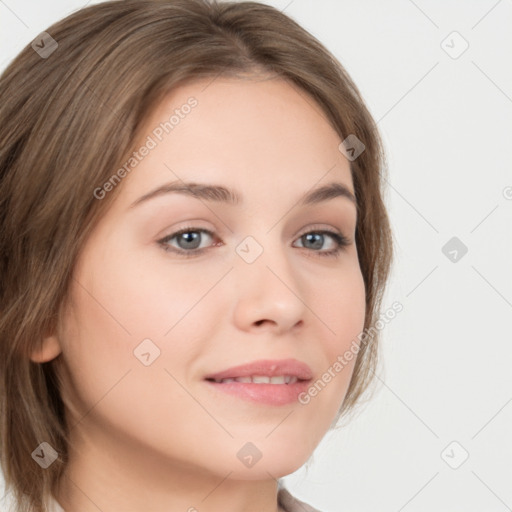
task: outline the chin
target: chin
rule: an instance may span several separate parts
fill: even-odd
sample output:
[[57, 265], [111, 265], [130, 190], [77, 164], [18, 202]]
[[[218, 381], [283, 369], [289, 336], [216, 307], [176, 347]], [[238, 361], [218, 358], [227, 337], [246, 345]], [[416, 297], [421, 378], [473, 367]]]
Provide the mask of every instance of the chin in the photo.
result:
[[250, 481], [255, 480], [267, 480], [271, 478], [278, 479], [291, 474], [298, 470], [308, 459], [306, 456], [303, 461], [292, 460], [288, 460], [283, 456], [281, 456], [281, 460], [264, 464], [261, 460], [251, 468], [236, 467], [236, 469], [230, 468], [225, 468], [231, 473], [229, 479]]
[[[298, 470], [311, 457], [312, 452], [297, 449], [297, 444], [294, 449], [282, 444], [276, 447], [268, 443], [268, 448], [262, 448], [259, 453], [253, 449], [253, 460], [244, 461], [244, 453], [237, 452], [234, 465], [232, 459], [227, 462], [226, 471], [232, 471], [230, 478], [245, 480], [265, 480], [272, 477], [277, 479], [290, 474]], [[246, 453], [251, 453], [252, 447], [246, 449]]]

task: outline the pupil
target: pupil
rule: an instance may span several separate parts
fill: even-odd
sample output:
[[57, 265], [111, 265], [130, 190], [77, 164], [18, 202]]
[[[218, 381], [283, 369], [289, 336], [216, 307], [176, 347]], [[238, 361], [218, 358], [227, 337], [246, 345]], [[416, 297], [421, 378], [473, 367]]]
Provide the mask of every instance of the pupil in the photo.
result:
[[[200, 244], [198, 243], [199, 239], [200, 238], [198, 233], [196, 232], [189, 232], [185, 233], [181, 234], [182, 239], [186, 239], [185, 242], [185, 248], [197, 248]], [[194, 244], [195, 241], [195, 246]]]
[[316, 241], [313, 241], [314, 248], [318, 249], [322, 247], [323, 243], [323, 235], [321, 234], [314, 234], [310, 233], [310, 234], [305, 235], [307, 241], [311, 241], [312, 238], [316, 238]]

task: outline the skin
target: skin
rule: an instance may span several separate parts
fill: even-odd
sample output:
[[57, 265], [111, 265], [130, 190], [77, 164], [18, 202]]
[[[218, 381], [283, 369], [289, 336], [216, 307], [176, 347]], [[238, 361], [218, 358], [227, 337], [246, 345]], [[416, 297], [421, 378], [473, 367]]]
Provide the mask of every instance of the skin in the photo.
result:
[[[349, 163], [338, 148], [341, 140], [315, 102], [302, 91], [279, 78], [222, 78], [184, 85], [174, 90], [148, 120], [141, 141], [193, 95], [199, 103], [122, 181], [118, 195], [91, 234], [76, 264], [71, 295], [57, 331], [47, 338], [32, 359], [43, 362], [57, 357], [67, 418], [71, 428], [70, 461], [56, 497], [65, 510], [102, 511], [277, 512], [277, 479], [302, 467], [327, 432], [345, 396], [353, 371], [354, 358], [307, 406], [296, 402], [282, 406], [259, 404], [214, 391], [202, 380], [207, 374], [259, 359], [296, 358], [312, 367], [315, 382], [350, 345], [364, 326], [365, 291], [355, 243], [356, 207], [349, 199], [340, 196], [310, 207], [296, 207], [299, 197], [313, 188], [335, 181], [354, 192]], [[243, 204], [231, 205], [175, 194], [164, 194], [130, 208], [131, 204], [146, 193], [177, 178], [234, 187], [243, 195]], [[214, 237], [201, 233], [202, 254], [187, 258], [165, 250], [159, 239], [190, 226], [214, 231]], [[319, 254], [337, 246], [328, 235], [319, 249], [301, 235], [324, 229], [342, 232], [350, 241], [336, 257]], [[132, 352], [147, 337], [160, 348], [161, 354], [150, 366], [144, 366]], [[263, 248], [263, 253], [250, 265], [234, 250], [249, 235]], [[235, 455], [249, 441], [257, 446], [263, 457], [248, 469]], [[172, 248], [191, 251], [179, 236], [166, 244]]]

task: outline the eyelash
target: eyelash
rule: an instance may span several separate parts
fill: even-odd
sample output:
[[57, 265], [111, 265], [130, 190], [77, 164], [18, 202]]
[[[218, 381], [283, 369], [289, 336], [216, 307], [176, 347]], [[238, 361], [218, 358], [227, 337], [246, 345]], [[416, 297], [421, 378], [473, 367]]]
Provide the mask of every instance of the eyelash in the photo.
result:
[[[175, 248], [168, 245], [169, 241], [185, 233], [196, 232], [206, 233], [214, 239], [214, 233], [211, 231], [206, 229], [193, 227], [187, 227], [171, 234], [158, 241], [164, 251], [178, 254], [186, 258], [197, 256], [202, 254], [212, 246], [200, 249], [195, 249], [187, 251]], [[328, 251], [322, 251], [312, 250], [313, 252], [318, 253], [319, 256], [337, 258], [344, 249], [346, 247], [351, 243], [343, 234], [328, 230], [311, 230], [301, 235], [299, 239], [309, 234], [326, 234], [332, 238], [336, 243], [337, 247]]]

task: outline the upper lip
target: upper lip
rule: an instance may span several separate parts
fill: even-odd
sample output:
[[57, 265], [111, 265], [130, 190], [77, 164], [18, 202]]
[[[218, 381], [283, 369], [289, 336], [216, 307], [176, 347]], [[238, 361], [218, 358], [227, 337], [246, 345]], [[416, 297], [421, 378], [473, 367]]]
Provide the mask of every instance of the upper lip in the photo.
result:
[[277, 376], [294, 376], [301, 380], [310, 380], [313, 375], [311, 368], [306, 364], [295, 359], [283, 359], [281, 360], [258, 360], [250, 363], [232, 367], [217, 373], [207, 375], [204, 379], [222, 379], [253, 376], [266, 376], [270, 377]]

